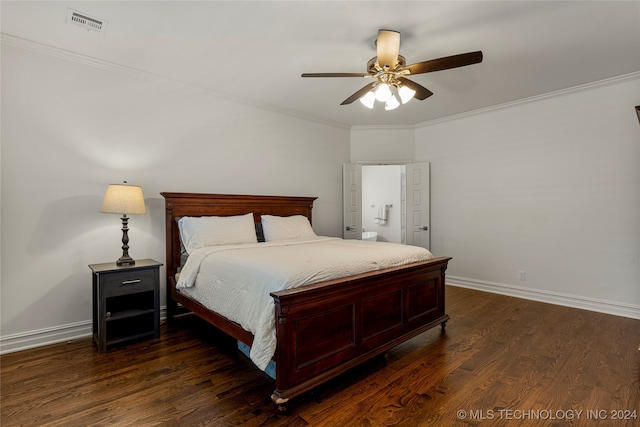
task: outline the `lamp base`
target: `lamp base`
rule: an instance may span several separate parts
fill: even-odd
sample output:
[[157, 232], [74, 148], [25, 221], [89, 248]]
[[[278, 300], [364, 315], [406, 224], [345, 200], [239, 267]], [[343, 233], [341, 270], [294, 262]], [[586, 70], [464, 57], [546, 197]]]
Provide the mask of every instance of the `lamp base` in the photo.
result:
[[128, 256], [123, 256], [116, 261], [116, 265], [121, 266], [131, 265], [135, 265], [135, 260]]
[[121, 257], [116, 261], [116, 265], [120, 266], [131, 265], [135, 265], [135, 260], [130, 257], [128, 253], [129, 246], [128, 245], [129, 238], [128, 237], [128, 219], [126, 215], [127, 214], [123, 214], [122, 221], [122, 230], [123, 234], [122, 239], [123, 246], [122, 247], [123, 253]]

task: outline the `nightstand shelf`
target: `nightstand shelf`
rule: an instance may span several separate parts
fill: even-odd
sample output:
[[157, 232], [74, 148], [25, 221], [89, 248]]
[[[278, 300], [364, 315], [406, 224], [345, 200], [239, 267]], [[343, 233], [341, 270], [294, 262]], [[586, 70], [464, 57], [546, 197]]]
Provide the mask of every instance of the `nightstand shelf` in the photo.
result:
[[155, 310], [153, 308], [149, 309], [134, 309], [124, 310], [120, 311], [115, 314], [110, 314], [110, 312], [107, 312], [107, 316], [106, 321], [111, 322], [117, 321], [121, 319], [126, 319], [138, 316], [145, 314], [153, 314]]
[[137, 260], [135, 265], [119, 266], [115, 263], [93, 264], [89, 265], [93, 273], [93, 335], [99, 352], [103, 352], [115, 346], [144, 339], [159, 337], [159, 269], [162, 264], [151, 259]]

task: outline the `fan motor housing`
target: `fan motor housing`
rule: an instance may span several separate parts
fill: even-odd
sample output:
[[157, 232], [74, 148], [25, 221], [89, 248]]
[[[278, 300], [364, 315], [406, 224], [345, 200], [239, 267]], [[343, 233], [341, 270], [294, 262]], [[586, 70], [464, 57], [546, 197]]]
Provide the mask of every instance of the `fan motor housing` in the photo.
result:
[[[382, 70], [378, 64], [377, 56], [369, 60], [367, 64], [367, 71], [371, 74], [373, 75]], [[406, 60], [404, 56], [400, 55], [398, 55], [398, 64], [395, 69], [399, 67], [404, 67], [406, 64]], [[390, 71], [394, 71], [392, 70], [387, 70]]]

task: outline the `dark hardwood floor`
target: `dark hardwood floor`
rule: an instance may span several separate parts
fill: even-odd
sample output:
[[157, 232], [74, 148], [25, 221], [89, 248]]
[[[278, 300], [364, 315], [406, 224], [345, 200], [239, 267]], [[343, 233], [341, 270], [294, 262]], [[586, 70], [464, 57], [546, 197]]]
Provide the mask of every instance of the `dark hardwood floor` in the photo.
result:
[[228, 338], [193, 317], [179, 318], [174, 325], [162, 325], [160, 339], [147, 341], [98, 354], [90, 338], [0, 356], [1, 426], [196, 426], [200, 425], [299, 426], [523, 426], [640, 426], [640, 321], [448, 286], [447, 309], [452, 318], [443, 335], [438, 327], [394, 348], [385, 359], [381, 357], [295, 400], [287, 414], [278, 414], [269, 398], [275, 383], [238, 352]]

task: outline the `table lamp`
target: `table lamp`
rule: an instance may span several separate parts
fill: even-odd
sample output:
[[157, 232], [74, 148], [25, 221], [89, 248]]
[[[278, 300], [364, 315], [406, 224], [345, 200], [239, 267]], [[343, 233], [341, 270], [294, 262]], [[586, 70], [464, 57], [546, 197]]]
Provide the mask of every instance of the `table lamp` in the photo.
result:
[[123, 247], [122, 245], [123, 254], [116, 262], [117, 266], [128, 265], [135, 265], [135, 260], [130, 257], [128, 253], [129, 246], [128, 245], [129, 240], [128, 235], [128, 219], [127, 214], [145, 215], [146, 210], [141, 186], [129, 185], [124, 180], [123, 184], [109, 184], [106, 192], [100, 212], [107, 213], [117, 213], [122, 214], [122, 230], [123, 234], [122, 239]]

